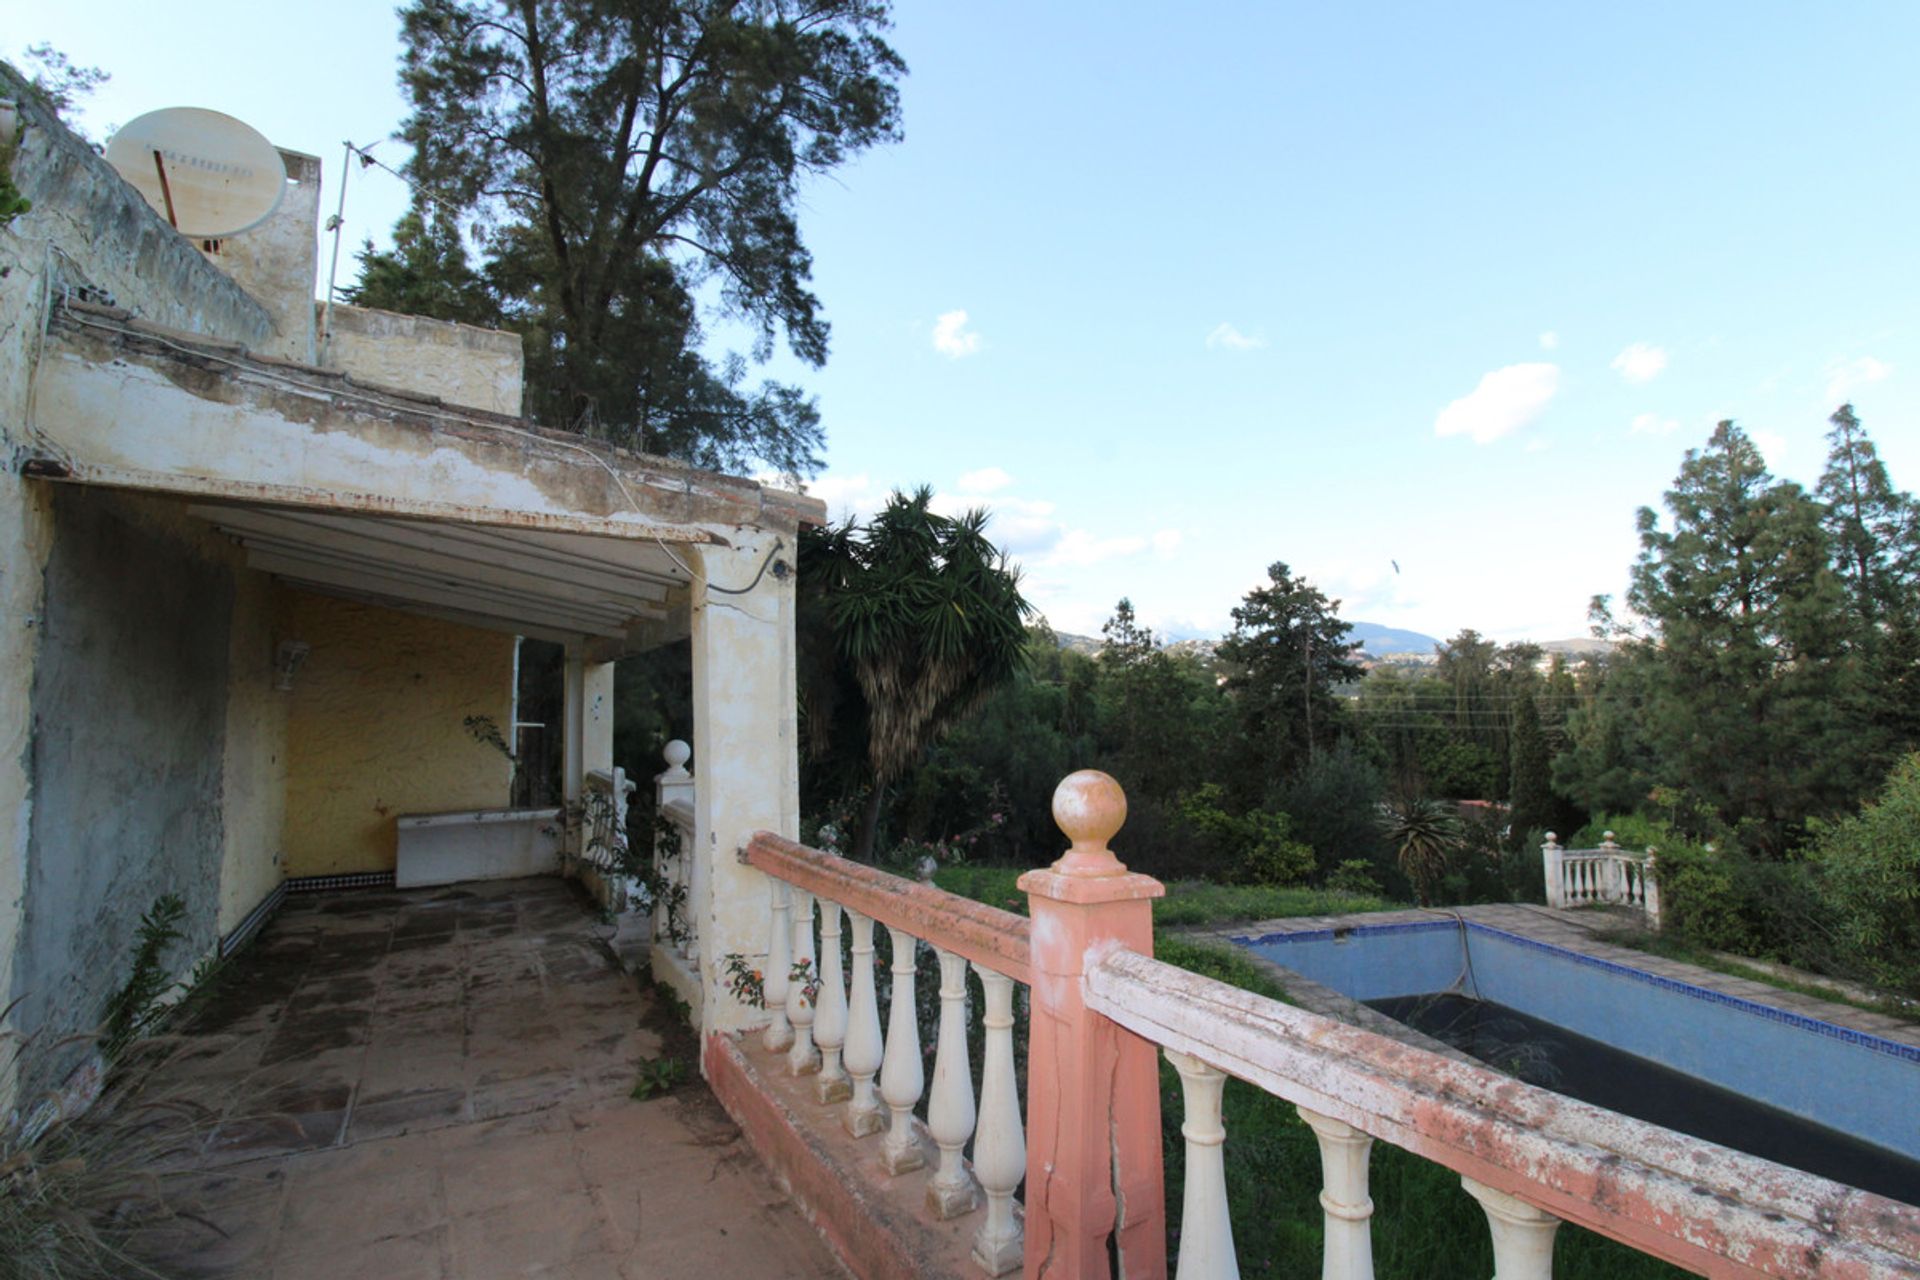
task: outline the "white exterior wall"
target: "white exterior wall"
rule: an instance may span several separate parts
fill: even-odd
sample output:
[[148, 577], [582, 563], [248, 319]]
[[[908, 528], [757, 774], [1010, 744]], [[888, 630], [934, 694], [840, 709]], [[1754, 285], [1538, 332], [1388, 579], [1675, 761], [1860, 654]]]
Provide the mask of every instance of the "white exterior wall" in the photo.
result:
[[[767, 951], [770, 906], [768, 877], [740, 863], [735, 855], [758, 829], [797, 839], [799, 826], [795, 648], [795, 577], [766, 572], [748, 595], [716, 594], [708, 586], [744, 587], [773, 551], [778, 534], [772, 530], [737, 530], [732, 550], [702, 549], [696, 567], [704, 572], [693, 591], [692, 624], [696, 822], [691, 856], [690, 906], [697, 924], [703, 994], [701, 1028], [707, 1032], [737, 1028], [759, 1020], [761, 1015], [736, 1001], [725, 988], [724, 957], [731, 952], [749, 956]], [[777, 556], [792, 564], [792, 533]]]

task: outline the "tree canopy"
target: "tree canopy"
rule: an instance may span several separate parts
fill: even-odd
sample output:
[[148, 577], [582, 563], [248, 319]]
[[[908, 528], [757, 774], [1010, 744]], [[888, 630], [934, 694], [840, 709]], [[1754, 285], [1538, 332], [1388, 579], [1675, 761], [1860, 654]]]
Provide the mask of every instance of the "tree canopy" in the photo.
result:
[[[822, 437], [816, 405], [796, 388], [768, 380], [750, 386], [748, 362], [768, 359], [778, 338], [812, 367], [827, 360], [829, 335], [796, 216], [800, 183], [900, 134], [897, 82], [906, 67], [886, 41], [888, 0], [414, 0], [402, 7], [402, 83], [413, 105], [400, 134], [415, 149], [407, 170], [423, 195], [388, 253], [363, 253], [363, 281], [350, 297], [365, 306], [422, 308], [440, 318], [503, 323], [527, 336], [529, 407], [538, 418], [704, 466], [740, 467], [757, 458], [788, 473], [816, 470]], [[751, 331], [748, 354], [706, 355], [707, 325], [717, 319]], [[476, 235], [481, 264], [467, 265], [463, 232]]]
[[986, 535], [987, 511], [978, 508], [953, 518], [932, 511], [932, 490], [923, 486], [909, 496], [896, 492], [869, 524], [803, 531], [800, 554], [802, 694], [810, 759], [853, 763], [849, 742], [862, 743], [867, 802], [855, 841], [855, 857], [871, 860], [883, 790], [917, 762], [931, 742], [1024, 668], [1027, 654], [1024, 620], [1031, 608], [1020, 594], [1018, 576]]

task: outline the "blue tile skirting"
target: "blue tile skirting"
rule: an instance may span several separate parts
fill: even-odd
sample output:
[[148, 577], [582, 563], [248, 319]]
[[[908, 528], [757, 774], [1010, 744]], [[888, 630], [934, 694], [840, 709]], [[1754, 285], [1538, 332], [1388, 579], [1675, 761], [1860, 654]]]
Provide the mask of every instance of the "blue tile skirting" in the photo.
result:
[[1426, 921], [1274, 933], [1258, 936], [1235, 936], [1230, 939], [1237, 945], [1252, 946], [1331, 940], [1338, 935], [1378, 937], [1464, 928], [1681, 995], [1718, 1004], [1772, 1021], [1911, 1062], [1920, 1063], [1920, 1048], [1656, 974], [1476, 922]]

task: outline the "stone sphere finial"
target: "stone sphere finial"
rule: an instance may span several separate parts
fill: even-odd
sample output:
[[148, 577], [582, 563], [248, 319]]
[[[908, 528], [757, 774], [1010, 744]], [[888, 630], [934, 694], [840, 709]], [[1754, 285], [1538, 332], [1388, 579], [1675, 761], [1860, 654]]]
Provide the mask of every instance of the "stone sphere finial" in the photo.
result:
[[1558, 839], [1557, 834], [1550, 830], [1545, 833], [1545, 842], [1548, 844], [1558, 844]]
[[691, 748], [684, 740], [672, 739], [663, 748], [663, 757], [668, 766], [668, 774], [677, 777], [685, 776], [686, 771], [684, 767], [691, 756]]
[[1616, 838], [1614, 832], [1610, 830], [1603, 831], [1603, 844], [1613, 844]]
[[1052, 800], [1052, 814], [1058, 826], [1072, 842], [1070, 850], [1052, 865], [1054, 870], [1063, 874], [1092, 876], [1124, 874], [1125, 869], [1107, 845], [1124, 824], [1127, 812], [1126, 794], [1114, 777], [1097, 770], [1080, 770], [1068, 776], [1057, 787]]

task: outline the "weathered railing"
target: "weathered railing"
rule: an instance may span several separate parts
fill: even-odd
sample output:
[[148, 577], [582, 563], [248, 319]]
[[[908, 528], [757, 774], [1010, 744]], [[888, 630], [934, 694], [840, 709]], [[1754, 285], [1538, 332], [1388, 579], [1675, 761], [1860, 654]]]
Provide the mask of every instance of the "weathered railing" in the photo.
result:
[[590, 770], [585, 777], [584, 839], [581, 860], [610, 879], [621, 870], [628, 847], [627, 822], [629, 800], [637, 785], [627, 778], [624, 769], [616, 767], [611, 770]]
[[[772, 878], [763, 1041], [795, 1076], [815, 1076], [811, 1097], [851, 1135], [876, 1139], [874, 1164], [896, 1177], [923, 1169], [925, 1212], [939, 1219], [980, 1212], [971, 1236], [974, 1261], [989, 1275], [1156, 1278], [1167, 1275], [1157, 1055], [1162, 1049], [1183, 1083], [1186, 1154], [1178, 1268], [1180, 1280], [1238, 1277], [1225, 1179], [1224, 1081], [1235, 1076], [1293, 1104], [1316, 1135], [1322, 1156], [1323, 1280], [1371, 1280], [1370, 1148], [1380, 1140], [1452, 1169], [1488, 1219], [1498, 1280], [1547, 1280], [1558, 1225], [1570, 1222], [1709, 1276], [1920, 1277], [1920, 1210], [1544, 1091], [1487, 1069], [1292, 1008], [1151, 958], [1150, 901], [1160, 886], [1121, 867], [1106, 845], [1125, 817], [1124, 795], [1106, 775], [1082, 772], [1062, 783], [1053, 811], [1074, 845], [1053, 867], [1023, 875], [1032, 921], [760, 832], [741, 855]], [[926, 1086], [915, 1006], [915, 954], [922, 940], [934, 948], [941, 974], [937, 1050], [924, 1134], [912, 1116]], [[984, 1061], [977, 1109], [967, 1059], [965, 968], [980, 974], [985, 995]], [[1032, 1008], [1024, 1127], [1014, 1074], [1014, 984], [1028, 984]], [[891, 1004], [883, 1036], [872, 947], [875, 923], [888, 928], [893, 950]], [[851, 926], [850, 973], [840, 967], [842, 916]]]
[[1594, 849], [1565, 849], [1558, 844], [1556, 834], [1548, 832], [1542, 849], [1548, 906], [1559, 908], [1598, 904], [1621, 905], [1644, 911], [1650, 927], [1659, 928], [1661, 909], [1654, 848], [1649, 847], [1643, 856], [1630, 853], [1615, 843], [1613, 831], [1605, 832], [1601, 846]]
[[1370, 1278], [1368, 1152], [1376, 1138], [1453, 1169], [1488, 1214], [1499, 1280], [1542, 1280], [1551, 1275], [1553, 1233], [1566, 1220], [1706, 1275], [1833, 1276], [1920, 1276], [1920, 1210], [1563, 1097], [1499, 1074], [1290, 1007], [1125, 950], [1113, 948], [1088, 970], [1088, 1007], [1164, 1048], [1186, 1084], [1188, 1162], [1179, 1275], [1184, 1278], [1236, 1276], [1220, 1158], [1220, 1082], [1230, 1074], [1295, 1104], [1321, 1141], [1326, 1221], [1325, 1277], [1335, 1280]]
[[[813, 1096], [855, 1138], [877, 1137], [877, 1162], [895, 1178], [925, 1168], [925, 1212], [939, 1220], [953, 1219], [985, 1208], [971, 1238], [974, 1261], [991, 1277], [1019, 1269], [1023, 1256], [1022, 1224], [1014, 1196], [1026, 1173], [1028, 1154], [1015, 1078], [1014, 985], [1029, 982], [1029, 922], [1021, 917], [761, 832], [745, 850], [747, 861], [773, 877], [771, 919], [761, 992], [771, 1020], [762, 1035], [767, 1050], [784, 1053], [788, 1072], [814, 1078]], [[916, 1002], [917, 953], [922, 942], [931, 947], [939, 965], [939, 1009], [934, 1066], [924, 1131], [913, 1115], [927, 1087]], [[966, 973], [969, 966], [981, 981], [985, 1007], [981, 1085], [976, 1106], [969, 1050]], [[891, 954], [889, 1011], [883, 1033], [875, 981], [874, 925], [888, 930]], [[851, 974], [843, 972], [843, 916], [850, 938]]]
[[655, 885], [655, 945], [663, 940], [689, 976], [700, 973], [697, 916], [691, 901], [695, 815], [695, 778], [686, 767], [692, 752], [687, 743], [677, 739], [667, 742], [662, 754], [668, 768], [655, 777], [657, 816], [654, 852]]

